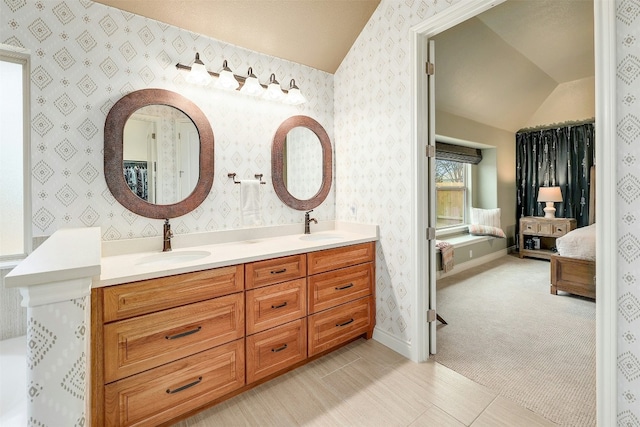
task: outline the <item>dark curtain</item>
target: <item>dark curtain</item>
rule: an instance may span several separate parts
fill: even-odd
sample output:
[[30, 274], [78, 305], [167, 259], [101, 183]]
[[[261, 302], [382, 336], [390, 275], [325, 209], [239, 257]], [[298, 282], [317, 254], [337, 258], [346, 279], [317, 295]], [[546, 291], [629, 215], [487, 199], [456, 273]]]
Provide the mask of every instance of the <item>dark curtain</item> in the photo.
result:
[[544, 216], [545, 203], [537, 203], [538, 189], [542, 186], [560, 186], [564, 202], [555, 203], [557, 218], [576, 218], [578, 228], [589, 224], [589, 186], [596, 183], [590, 183], [590, 169], [594, 162], [594, 123], [567, 126], [559, 128], [517, 132], [516, 140], [517, 224], [522, 216]]

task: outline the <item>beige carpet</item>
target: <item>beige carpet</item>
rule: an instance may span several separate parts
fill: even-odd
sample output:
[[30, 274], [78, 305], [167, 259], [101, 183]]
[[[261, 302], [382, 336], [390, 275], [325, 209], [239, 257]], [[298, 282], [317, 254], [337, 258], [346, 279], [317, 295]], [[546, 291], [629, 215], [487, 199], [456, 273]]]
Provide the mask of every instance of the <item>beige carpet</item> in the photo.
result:
[[549, 262], [535, 259], [522, 259], [509, 255], [492, 262], [440, 280], [437, 284], [437, 311], [449, 324], [438, 326], [436, 361], [520, 404], [556, 423], [565, 426], [596, 426], [595, 340], [595, 302], [566, 294], [556, 296], [549, 293]]

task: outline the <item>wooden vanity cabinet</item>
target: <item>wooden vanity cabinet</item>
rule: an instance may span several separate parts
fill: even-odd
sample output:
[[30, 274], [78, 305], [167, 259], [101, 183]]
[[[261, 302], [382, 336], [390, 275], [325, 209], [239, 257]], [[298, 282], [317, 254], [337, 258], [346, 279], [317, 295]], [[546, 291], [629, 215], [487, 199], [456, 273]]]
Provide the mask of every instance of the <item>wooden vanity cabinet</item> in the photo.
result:
[[247, 281], [246, 302], [247, 317], [246, 328], [247, 335], [246, 342], [246, 367], [247, 383], [251, 383], [293, 366], [307, 358], [306, 318], [307, 314], [306, 281], [306, 254], [292, 256], [245, 264], [245, 272]]
[[251, 388], [363, 335], [371, 339], [375, 322], [375, 242], [366, 243], [238, 265], [100, 288], [92, 289], [92, 347], [92, 426], [155, 426], [177, 420]]
[[313, 356], [339, 345], [363, 334], [371, 338], [375, 324], [374, 295], [374, 278], [375, 242], [361, 244], [316, 252], [308, 254], [308, 306], [309, 310], [308, 325], [308, 355]]
[[154, 426], [182, 415], [245, 386], [245, 353], [244, 268], [239, 265], [101, 288], [92, 289], [92, 426]]

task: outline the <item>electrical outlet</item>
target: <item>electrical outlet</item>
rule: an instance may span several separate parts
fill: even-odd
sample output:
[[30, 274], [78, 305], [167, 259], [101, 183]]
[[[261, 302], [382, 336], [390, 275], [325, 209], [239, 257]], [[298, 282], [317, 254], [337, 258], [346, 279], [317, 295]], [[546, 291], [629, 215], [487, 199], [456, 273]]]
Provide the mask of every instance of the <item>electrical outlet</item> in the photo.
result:
[[469, 258], [472, 258], [473, 256], [473, 251], [471, 250], [469, 250]]

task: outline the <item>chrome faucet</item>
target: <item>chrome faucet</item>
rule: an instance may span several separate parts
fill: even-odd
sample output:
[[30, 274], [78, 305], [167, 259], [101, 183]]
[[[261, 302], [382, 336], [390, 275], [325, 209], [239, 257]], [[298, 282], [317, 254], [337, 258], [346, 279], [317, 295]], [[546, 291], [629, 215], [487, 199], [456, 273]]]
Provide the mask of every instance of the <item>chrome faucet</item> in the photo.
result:
[[314, 211], [312, 210], [308, 210], [310, 211], [305, 212], [305, 229], [304, 234], [310, 234], [310, 223], [313, 222], [316, 224], [317, 224], [317, 220], [314, 218], [310, 218], [309, 214]]
[[171, 245], [171, 239], [173, 236], [173, 234], [171, 230], [171, 226], [169, 222], [169, 219], [165, 219], [163, 230], [163, 252], [172, 250]]

